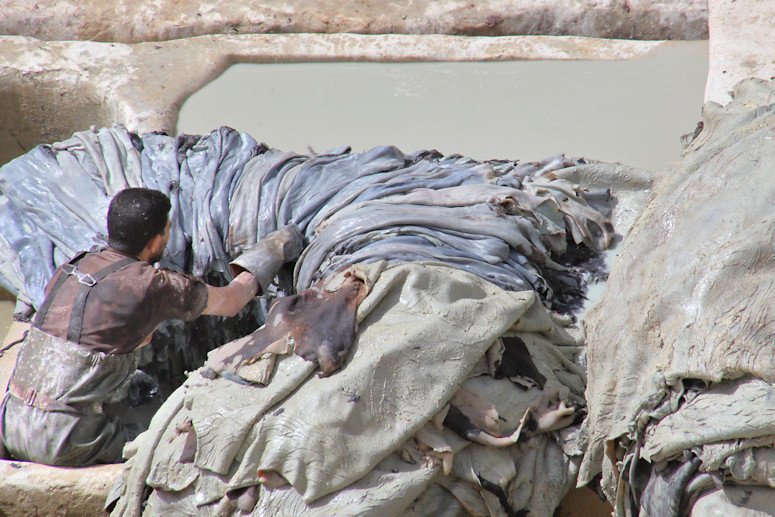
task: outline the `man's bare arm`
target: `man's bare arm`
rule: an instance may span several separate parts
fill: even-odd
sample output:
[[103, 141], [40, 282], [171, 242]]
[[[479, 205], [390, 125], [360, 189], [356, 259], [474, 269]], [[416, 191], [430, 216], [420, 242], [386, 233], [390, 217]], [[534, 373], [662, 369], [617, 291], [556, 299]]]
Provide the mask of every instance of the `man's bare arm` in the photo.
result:
[[226, 286], [222, 287], [216, 287], [208, 285], [208, 300], [207, 305], [202, 314], [233, 317], [258, 293], [259, 287], [258, 281], [252, 274], [244, 270]]

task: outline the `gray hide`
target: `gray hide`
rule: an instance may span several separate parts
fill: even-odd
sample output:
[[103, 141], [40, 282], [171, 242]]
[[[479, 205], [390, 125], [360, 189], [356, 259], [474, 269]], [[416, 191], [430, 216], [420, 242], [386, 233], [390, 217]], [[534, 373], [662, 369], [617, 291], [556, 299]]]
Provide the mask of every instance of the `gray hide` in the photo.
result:
[[[724, 108], [711, 103], [704, 107], [702, 130], [690, 144], [683, 157], [659, 184], [654, 198], [635, 225], [610, 276], [604, 297], [588, 317], [588, 401], [590, 412], [582, 430], [587, 445], [578, 483], [587, 483], [602, 470], [604, 491], [617, 506], [617, 515], [636, 515], [644, 493], [650, 504], [655, 501], [654, 489], [671, 473], [689, 473], [683, 494], [662, 493], [662, 503], [690, 503], [704, 491], [725, 482], [771, 486], [775, 484], [772, 445], [775, 440], [775, 310], [772, 303], [775, 292], [775, 110], [775, 84], [751, 79], [737, 85], [734, 101]], [[642, 515], [679, 515], [664, 509], [641, 508]], [[696, 471], [685, 462], [697, 462]]]
[[[117, 516], [139, 515], [146, 485], [154, 489], [143, 515], [240, 515], [238, 508], [228, 509], [229, 496], [246, 487], [259, 487], [261, 471], [276, 471], [291, 484], [276, 489], [261, 484], [251, 515], [406, 515], [423, 515], [424, 493], [437, 484], [443, 486], [450, 501], [461, 500], [490, 515], [504, 515], [505, 509], [485, 484], [497, 486], [510, 501], [510, 511], [529, 510], [533, 516], [551, 517], [560, 500], [574, 482], [579, 452], [575, 445], [577, 425], [560, 434], [526, 434], [518, 443], [502, 448], [471, 445], [435, 420], [461, 386], [494, 406], [497, 411], [496, 424], [505, 436], [515, 431], [529, 406], [547, 392], [557, 392], [561, 399], [583, 404], [584, 372], [572, 362], [580, 343], [567, 333], [562, 323], [545, 309], [533, 291], [508, 292], [463, 271], [440, 264], [414, 263], [390, 266], [381, 262], [359, 266], [373, 289], [358, 308], [359, 329], [356, 345], [344, 368], [330, 377], [313, 376], [315, 365], [293, 354], [281, 356], [268, 386], [235, 383], [221, 376], [211, 380], [198, 371], [163, 404], [148, 430], [127, 448], [126, 490], [112, 515]], [[534, 384], [529, 389], [506, 378], [496, 379], [488, 372], [487, 355], [505, 333], [523, 339], [546, 380], [543, 389]], [[444, 454], [452, 461], [450, 473], [443, 473]]]
[[[443, 156], [433, 150], [406, 154], [389, 145], [354, 154], [346, 147], [311, 156], [271, 149], [245, 134], [224, 126], [205, 136], [153, 134], [135, 135], [118, 126], [78, 132], [64, 142], [40, 146], [0, 168], [0, 284], [19, 297], [18, 317], [26, 317], [43, 302], [44, 286], [56, 268], [80, 250], [106, 244], [105, 216], [111, 196], [125, 187], [147, 186], [168, 194], [172, 202], [170, 240], [160, 265], [203, 277], [216, 286], [229, 280], [229, 260], [281, 226], [295, 222], [305, 234], [306, 250], [295, 264], [292, 282], [290, 269], [279, 276], [280, 291], [302, 290], [329, 273], [349, 264], [376, 262], [440, 261], [470, 272], [511, 291], [534, 290], [555, 310], [567, 311], [577, 308], [584, 295], [583, 272], [558, 266], [555, 261], [569, 246], [566, 241], [600, 251], [611, 240], [607, 186], [601, 183], [597, 194], [564, 178], [598, 172], [616, 166], [568, 159], [561, 154], [536, 163], [497, 160], [481, 162], [457, 155]], [[263, 322], [263, 309], [255, 301], [235, 319], [203, 318], [189, 325], [171, 321], [158, 330], [150, 347], [144, 347], [140, 366], [176, 386], [183, 381], [181, 372], [197, 368], [213, 347], [250, 332]]]

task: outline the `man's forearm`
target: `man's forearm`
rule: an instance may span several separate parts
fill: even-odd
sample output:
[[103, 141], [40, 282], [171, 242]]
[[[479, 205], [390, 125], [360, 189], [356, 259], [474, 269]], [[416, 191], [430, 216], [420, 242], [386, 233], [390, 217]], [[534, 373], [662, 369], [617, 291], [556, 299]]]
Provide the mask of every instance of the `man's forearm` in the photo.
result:
[[258, 292], [258, 283], [255, 277], [247, 271], [243, 271], [225, 287], [220, 287], [208, 286], [208, 302], [203, 314], [234, 317]]

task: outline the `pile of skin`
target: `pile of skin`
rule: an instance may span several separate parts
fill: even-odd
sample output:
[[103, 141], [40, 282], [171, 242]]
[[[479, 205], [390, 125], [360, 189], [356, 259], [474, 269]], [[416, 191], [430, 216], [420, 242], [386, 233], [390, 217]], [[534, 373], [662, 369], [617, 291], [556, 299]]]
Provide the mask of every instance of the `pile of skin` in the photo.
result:
[[736, 87], [734, 101], [724, 107], [707, 103], [702, 123], [681, 160], [658, 186], [654, 197], [633, 228], [612, 271], [604, 298], [587, 316], [588, 380], [587, 400], [591, 411], [583, 427], [586, 452], [579, 476], [582, 484], [603, 473], [603, 490], [616, 505], [617, 515], [678, 515], [691, 509], [693, 501], [716, 497], [705, 509], [724, 504], [730, 513], [734, 505], [766, 500], [770, 510], [775, 497], [772, 470], [775, 408], [772, 285], [775, 250], [772, 239], [775, 217], [772, 206], [775, 128], [773, 83], [749, 78]]
[[0, 264], [0, 282], [23, 302], [37, 308], [42, 304], [44, 288], [55, 268], [78, 251], [105, 244], [105, 215], [110, 198], [122, 188], [142, 186], [162, 190], [172, 201], [170, 238], [162, 265], [199, 276], [228, 275], [228, 261], [276, 229], [294, 222], [304, 232], [307, 247], [295, 267], [292, 287], [300, 291], [342, 266], [386, 260], [391, 263], [424, 260], [444, 262], [473, 273], [507, 290], [533, 289], [552, 305], [551, 277], [574, 277], [574, 272], [555, 261], [573, 245], [583, 245], [597, 252], [606, 248], [614, 235], [608, 216], [608, 192], [591, 193], [554, 173], [584, 163], [558, 155], [539, 162], [496, 161], [480, 162], [457, 155], [444, 157], [434, 151], [421, 151], [408, 155], [389, 145], [358, 154], [342, 147], [320, 155], [309, 156], [267, 148], [243, 133], [224, 127], [206, 136], [134, 135], [117, 126], [76, 133], [65, 142], [40, 146], [0, 168], [0, 201], [6, 209], [0, 217], [0, 248], [7, 259]]
[[[402, 331], [392, 342], [398, 355], [380, 359], [388, 372], [401, 372], [394, 361], [419, 349], [436, 357], [423, 361], [429, 373], [421, 374], [412, 360], [399, 379], [369, 386], [383, 386], [382, 399], [411, 380], [427, 387], [430, 372], [445, 372], [438, 389], [443, 396], [428, 398], [396, 393], [401, 416], [411, 405], [424, 408], [394, 436], [387, 435], [380, 449], [368, 443], [363, 470], [346, 472], [350, 483], [365, 476], [394, 448], [408, 439], [401, 461], [420, 467], [417, 487], [426, 486], [434, 467], [453, 474], [452, 454], [472, 440], [485, 449], [515, 446], [522, 439], [523, 454], [540, 467], [536, 454], [555, 454], [552, 471], [562, 472], [562, 483], [544, 479], [554, 494], [547, 499], [524, 480], [537, 474], [509, 469], [505, 478], [494, 472], [480, 479], [459, 471], [443, 489], [467, 508], [509, 507], [504, 502], [508, 490], [515, 506], [550, 512], [574, 477], [570, 453], [542, 434], [570, 424], [583, 404], [584, 374], [574, 362], [580, 344], [565, 335], [546, 308], [571, 310], [583, 297], [583, 274], [567, 257], [583, 246], [595, 252], [605, 249], [614, 237], [607, 190], [592, 193], [566, 178], [588, 164], [559, 155], [536, 163], [496, 160], [483, 162], [426, 150], [407, 155], [390, 145], [355, 154], [345, 147], [312, 157], [271, 149], [227, 127], [205, 136], [132, 135], [121, 127], [81, 132], [64, 142], [40, 147], [0, 168], [0, 191], [8, 216], [0, 225], [14, 228], [0, 243], [15, 259], [0, 269], [3, 279], [35, 307], [47, 273], [79, 249], [104, 242], [104, 212], [111, 197], [125, 187], [143, 186], [163, 190], [172, 200], [170, 239], [162, 265], [207, 278], [228, 276], [228, 261], [283, 225], [296, 224], [305, 236], [305, 250], [290, 270], [279, 276], [280, 290], [301, 292], [350, 266], [361, 267], [386, 284], [364, 302], [376, 319], [370, 327], [377, 342], [394, 330]], [[262, 469], [267, 477], [250, 481], [269, 483], [290, 478], [303, 493], [300, 483], [318, 483], [304, 495], [305, 504], [346, 485], [327, 481], [330, 469], [315, 477], [279, 467]], [[191, 376], [196, 387], [210, 394], [250, 400], [227, 389], [237, 371], [216, 370], [217, 376]], [[346, 349], [332, 362], [319, 362], [327, 374], [345, 362], [338, 383], [359, 371], [373, 372], [373, 357], [365, 357], [360, 371], [348, 360]], [[488, 393], [480, 404], [459, 385], [479, 377], [493, 380], [479, 389]], [[518, 356], [535, 364], [531, 371], [502, 372], [497, 366]], [[190, 354], [192, 331], [172, 327], [176, 348]], [[219, 340], [205, 340], [210, 347], [231, 340], [229, 322], [210, 325]], [[495, 412], [501, 380], [511, 386], [512, 396]], [[448, 364], [460, 338], [468, 349], [466, 360]], [[438, 429], [460, 436], [439, 438], [430, 428], [417, 434], [434, 417]], [[308, 364], [292, 376], [296, 386], [307, 386]], [[512, 451], [499, 454], [498, 465], [513, 464]], [[167, 406], [186, 396], [185, 385], [167, 401]], [[429, 342], [430, 315], [436, 313], [437, 329]], [[39, 255], [25, 254], [27, 242], [35, 242]], [[224, 474], [220, 459], [206, 471]], [[398, 296], [402, 303], [379, 306], [384, 296], [386, 301]], [[188, 428], [182, 420], [175, 436], [201, 427]], [[501, 430], [499, 415], [508, 415], [508, 426]], [[479, 492], [479, 504], [470, 498], [471, 489]], [[198, 323], [197, 340], [208, 335]], [[324, 435], [339, 435], [320, 423]], [[97, 202], [85, 206], [84, 192]], [[236, 420], [251, 434], [251, 423]], [[306, 411], [312, 406], [302, 399], [299, 406]], [[410, 327], [419, 334], [408, 340]], [[319, 352], [304, 358], [322, 359]]]

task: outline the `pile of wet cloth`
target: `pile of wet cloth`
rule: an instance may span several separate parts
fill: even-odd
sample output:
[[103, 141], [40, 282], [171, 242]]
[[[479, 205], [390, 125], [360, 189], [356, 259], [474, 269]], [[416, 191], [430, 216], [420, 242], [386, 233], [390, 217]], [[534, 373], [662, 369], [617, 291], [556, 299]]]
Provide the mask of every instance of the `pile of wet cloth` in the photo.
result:
[[569, 313], [580, 306], [591, 270], [578, 264], [606, 248], [615, 236], [611, 220], [625, 229], [635, 220], [632, 202], [614, 206], [608, 189], [587, 189], [579, 183], [616, 183], [639, 194], [648, 189], [648, 177], [627, 167], [555, 156], [541, 162], [481, 161], [429, 151], [406, 154], [388, 145], [357, 154], [345, 147], [310, 156], [270, 148], [226, 126], [204, 136], [136, 135], [116, 126], [76, 133], [66, 141], [38, 147], [0, 168], [0, 283], [17, 296], [19, 317], [28, 317], [42, 302], [45, 284], [57, 266], [81, 250], [105, 245], [105, 216], [110, 198], [123, 188], [142, 186], [164, 191], [172, 200], [170, 241], [161, 265], [216, 281], [229, 279], [228, 262], [272, 231], [292, 222], [304, 232], [305, 248], [297, 263], [277, 277], [276, 302], [246, 311], [254, 326], [247, 332], [224, 320], [211, 321], [211, 331], [169, 328], [178, 351], [196, 339], [206, 344], [207, 360], [189, 359], [187, 380], [168, 397], [146, 431], [125, 449], [127, 464], [114, 515], [241, 515], [396, 515], [509, 515], [528, 510], [531, 515], [552, 515], [563, 495], [575, 484], [579, 460], [578, 429], [585, 412], [584, 342]]
[[736, 85], [733, 101], [723, 107], [710, 102], [704, 106], [702, 123], [690, 138], [683, 157], [654, 189], [654, 197], [628, 236], [600, 303], [587, 315], [588, 379], [587, 399], [590, 411], [582, 430], [584, 458], [579, 475], [581, 484], [603, 473], [603, 489], [616, 506], [616, 516], [736, 516], [771, 515], [775, 504], [775, 356], [775, 313], [772, 302], [775, 255], [773, 243], [775, 182], [772, 172], [775, 168], [775, 83], [750, 78]]

